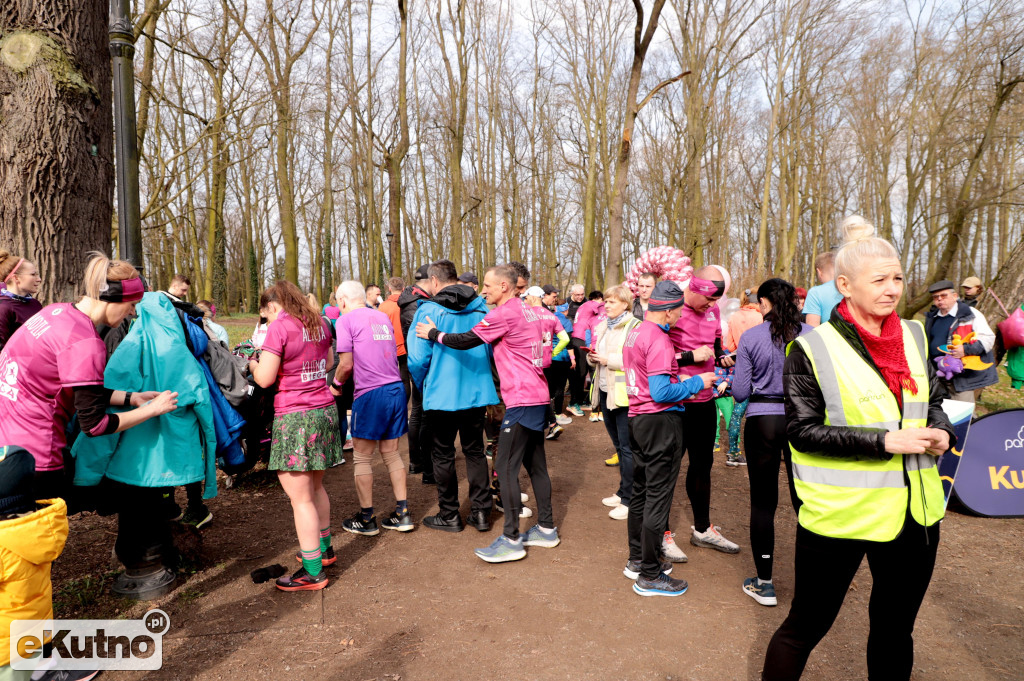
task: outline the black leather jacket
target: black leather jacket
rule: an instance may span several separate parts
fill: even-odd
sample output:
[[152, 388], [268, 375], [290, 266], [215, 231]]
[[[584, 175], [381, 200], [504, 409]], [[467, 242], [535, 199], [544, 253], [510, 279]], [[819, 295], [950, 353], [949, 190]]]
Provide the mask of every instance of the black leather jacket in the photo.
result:
[[[785, 362], [783, 375], [788, 440], [796, 450], [841, 458], [864, 460], [890, 460], [893, 456], [885, 451], [884, 440], [886, 430], [824, 425], [825, 409], [824, 397], [815, 377], [810, 360], [800, 344], [794, 344]], [[951, 424], [941, 407], [942, 401], [948, 394], [937, 378], [932, 362], [926, 362], [929, 379], [929, 398], [928, 425], [949, 432], [951, 446], [957, 441]], [[876, 372], [880, 373], [853, 325], [842, 319], [834, 310], [830, 321], [840, 334]]]

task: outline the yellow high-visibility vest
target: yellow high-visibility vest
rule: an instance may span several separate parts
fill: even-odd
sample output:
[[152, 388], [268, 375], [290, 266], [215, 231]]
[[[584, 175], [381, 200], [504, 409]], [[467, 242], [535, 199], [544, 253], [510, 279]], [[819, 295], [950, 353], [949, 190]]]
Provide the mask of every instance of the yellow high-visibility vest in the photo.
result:
[[[614, 385], [613, 392], [616, 408], [628, 407], [629, 403], [627, 389], [627, 378], [625, 372], [620, 370], [613, 370], [609, 369]], [[591, 382], [591, 390], [590, 398], [593, 403], [595, 393], [599, 392], [599, 378], [596, 374]], [[641, 323], [641, 321], [632, 316], [627, 321], [625, 327], [626, 332], [633, 328]], [[623, 335], [623, 344], [613, 350], [621, 354], [625, 340], [625, 335]], [[605, 367], [598, 367], [598, 371], [603, 370]], [[613, 348], [608, 348], [607, 351], [612, 352]]]
[[[801, 452], [791, 446], [794, 487], [802, 503], [798, 516], [801, 527], [824, 536], [885, 542], [897, 538], [903, 527], [908, 501], [913, 519], [924, 526], [931, 526], [944, 516], [944, 494], [935, 457], [927, 454], [896, 454], [888, 461], [839, 458], [813, 452]], [[927, 427], [929, 396], [925, 334], [921, 322], [904, 320], [902, 324], [904, 347], [911, 374], [919, 389], [915, 395], [904, 389], [902, 415], [896, 399], [880, 375], [839, 333], [830, 322], [792, 341], [801, 345], [810, 360], [825, 402], [825, 425], [895, 431], [903, 427]]]

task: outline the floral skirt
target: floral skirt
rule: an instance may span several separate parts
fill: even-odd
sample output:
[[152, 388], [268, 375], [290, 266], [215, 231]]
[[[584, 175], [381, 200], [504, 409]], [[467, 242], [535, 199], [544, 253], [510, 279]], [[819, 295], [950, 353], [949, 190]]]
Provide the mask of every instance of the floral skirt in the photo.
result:
[[274, 470], [297, 472], [322, 471], [340, 462], [343, 457], [337, 408], [332, 404], [322, 408], [288, 413], [275, 416], [272, 429], [272, 440], [268, 468]]

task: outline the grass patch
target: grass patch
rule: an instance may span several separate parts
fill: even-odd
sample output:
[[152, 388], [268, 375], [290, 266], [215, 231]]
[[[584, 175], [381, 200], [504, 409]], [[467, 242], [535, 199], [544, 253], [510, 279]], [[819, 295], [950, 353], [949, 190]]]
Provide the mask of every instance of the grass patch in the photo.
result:
[[181, 591], [178, 597], [178, 602], [186, 604], [194, 602], [205, 596], [205, 593], [200, 589], [196, 587], [189, 587]]
[[977, 404], [976, 417], [993, 412], [1024, 407], [1024, 391], [1014, 390], [1011, 386], [1009, 377], [1004, 367], [998, 367], [999, 383], [985, 388]]
[[80, 612], [94, 604], [103, 594], [119, 572], [115, 570], [98, 575], [87, 575], [68, 581], [53, 591], [53, 603], [55, 616], [59, 618], [65, 618], [69, 615]]

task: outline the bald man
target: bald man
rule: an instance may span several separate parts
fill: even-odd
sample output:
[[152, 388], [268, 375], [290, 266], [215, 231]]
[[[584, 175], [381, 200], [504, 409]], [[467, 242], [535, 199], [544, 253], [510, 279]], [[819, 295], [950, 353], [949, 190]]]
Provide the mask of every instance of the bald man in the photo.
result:
[[[716, 268], [709, 266], [695, 272], [684, 292], [684, 303], [680, 317], [670, 333], [683, 377], [694, 376], [714, 370], [715, 366], [732, 367], [735, 361], [723, 349], [720, 310], [716, 304], [725, 291], [725, 284]], [[710, 521], [711, 472], [717, 416], [713, 400], [714, 392], [710, 387], [705, 389], [683, 401], [686, 409], [683, 413], [686, 448], [689, 458], [686, 480], [686, 491], [691, 504], [694, 520], [690, 541], [694, 546], [710, 548], [727, 553], [739, 553], [738, 545], [726, 539]]]

